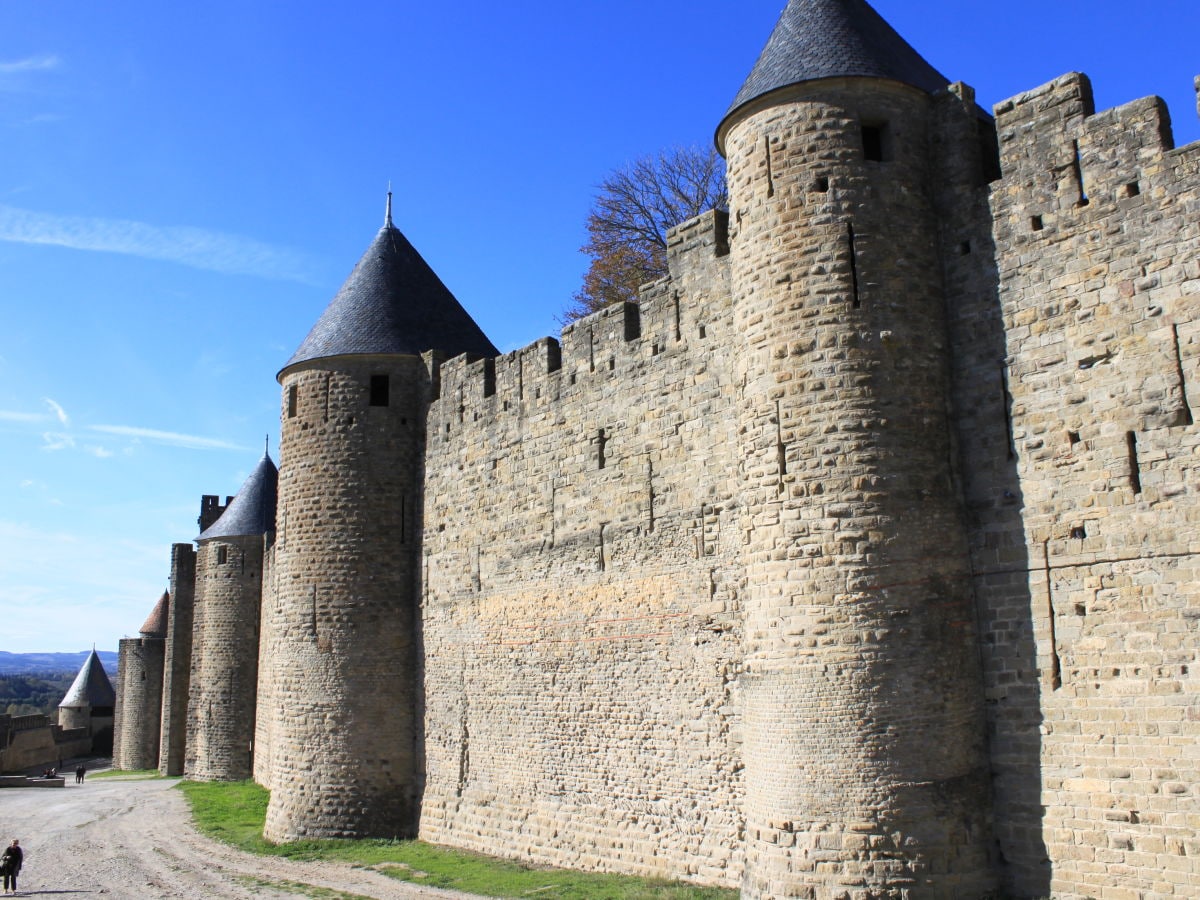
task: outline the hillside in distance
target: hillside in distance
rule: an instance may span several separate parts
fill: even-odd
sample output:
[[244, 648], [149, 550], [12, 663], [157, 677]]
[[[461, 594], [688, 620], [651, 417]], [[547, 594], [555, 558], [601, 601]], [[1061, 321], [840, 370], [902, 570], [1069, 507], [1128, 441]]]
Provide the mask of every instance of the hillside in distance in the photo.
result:
[[[14, 653], [0, 650], [0, 675], [46, 674], [64, 672], [77, 673], [87, 659], [90, 651]], [[118, 655], [113, 651], [96, 651], [110, 679], [115, 681]]]

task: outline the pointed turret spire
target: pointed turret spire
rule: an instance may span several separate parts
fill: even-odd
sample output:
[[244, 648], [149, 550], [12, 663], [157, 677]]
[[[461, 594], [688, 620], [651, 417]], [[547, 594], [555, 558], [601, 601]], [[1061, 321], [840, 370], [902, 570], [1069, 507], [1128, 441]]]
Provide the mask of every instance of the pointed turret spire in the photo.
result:
[[780, 88], [809, 81], [839, 77], [868, 77], [897, 81], [931, 93], [945, 87], [950, 82], [919, 55], [865, 0], [789, 0], [751, 73], [737, 94], [717, 132], [719, 147], [731, 118], [739, 108]]
[[167, 626], [170, 596], [168, 591], [164, 591], [152, 611], [139, 630], [142, 637], [165, 638], [167, 633]]
[[115, 692], [94, 647], [60, 704], [59, 708], [95, 708], [112, 707], [115, 703]]
[[401, 232], [391, 222], [390, 190], [385, 223], [329, 306], [281, 372], [300, 362], [345, 355], [415, 355], [438, 349], [451, 357], [464, 353], [492, 357], [499, 352]]
[[255, 536], [274, 531], [277, 494], [278, 470], [266, 451], [263, 457], [219, 518], [198, 537], [197, 542], [222, 537]]

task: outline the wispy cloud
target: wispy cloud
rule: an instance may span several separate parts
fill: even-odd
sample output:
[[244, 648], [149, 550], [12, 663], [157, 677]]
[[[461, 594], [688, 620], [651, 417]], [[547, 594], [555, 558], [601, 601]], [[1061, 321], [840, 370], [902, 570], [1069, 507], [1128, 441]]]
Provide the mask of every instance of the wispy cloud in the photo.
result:
[[223, 440], [160, 430], [130, 426], [112, 425], [91, 425], [90, 429], [97, 432], [191, 449], [208, 449], [244, 451], [248, 448]]
[[13, 60], [0, 60], [0, 93], [17, 94], [32, 94], [41, 90], [44, 83], [42, 76], [60, 67], [60, 58], [52, 54], [44, 54]]
[[68, 415], [60, 404], [51, 398], [45, 397], [43, 400], [51, 410], [62, 425], [69, 426], [70, 422]]
[[58, 56], [51, 54], [46, 54], [38, 56], [33, 56], [18, 60], [6, 61], [0, 61], [0, 74], [15, 74], [36, 71], [43, 71], [55, 69], [59, 66], [61, 61]]
[[0, 241], [60, 246], [76, 249], [115, 253], [171, 262], [203, 270], [309, 283], [314, 279], [308, 261], [298, 252], [240, 236], [185, 226], [157, 226], [135, 221], [42, 213], [0, 204]]
[[43, 445], [43, 449], [47, 451], [56, 451], [73, 448], [75, 445], [75, 440], [73, 436], [67, 433], [55, 432], [45, 432], [42, 436], [44, 441]]
[[48, 415], [41, 413], [32, 413], [12, 411], [0, 410], [0, 421], [28, 423], [37, 423], [47, 421]]

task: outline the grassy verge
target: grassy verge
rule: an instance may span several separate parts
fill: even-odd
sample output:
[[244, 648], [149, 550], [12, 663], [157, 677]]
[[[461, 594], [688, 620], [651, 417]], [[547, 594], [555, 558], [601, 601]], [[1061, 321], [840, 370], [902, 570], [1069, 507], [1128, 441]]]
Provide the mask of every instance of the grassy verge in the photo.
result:
[[179, 786], [189, 800], [198, 829], [208, 835], [249, 852], [308, 860], [334, 860], [376, 869], [392, 877], [420, 884], [464, 891], [492, 897], [513, 898], [533, 897], [542, 900], [735, 900], [737, 891], [706, 888], [639, 878], [530, 867], [510, 861], [438, 847], [417, 841], [306, 841], [276, 845], [261, 838], [269, 793], [252, 782], [212, 783], [184, 781]]
[[[89, 772], [85, 775], [85, 780], [106, 779], [142, 780], [161, 777], [157, 769], [133, 770], [106, 769], [101, 771]], [[74, 775], [73, 771], [65, 771], [59, 775], [63, 777], [69, 777]]]

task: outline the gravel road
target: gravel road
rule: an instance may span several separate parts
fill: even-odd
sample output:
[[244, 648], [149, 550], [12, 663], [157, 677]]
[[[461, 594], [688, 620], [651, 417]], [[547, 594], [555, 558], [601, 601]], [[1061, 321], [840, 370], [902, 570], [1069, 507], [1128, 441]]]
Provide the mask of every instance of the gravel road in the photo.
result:
[[439, 898], [471, 899], [475, 895], [405, 884], [373, 870], [340, 863], [310, 863], [246, 854], [202, 836], [193, 828], [185, 799], [174, 787], [176, 779], [131, 780], [90, 778], [82, 785], [74, 784], [73, 772], [69, 771], [65, 788], [0, 788], [0, 841], [5, 846], [18, 837], [25, 854], [25, 865], [20, 876], [18, 897], [102, 894], [121, 900], [148, 898], [182, 898], [200, 900], [219, 898], [320, 898], [324, 900]]

